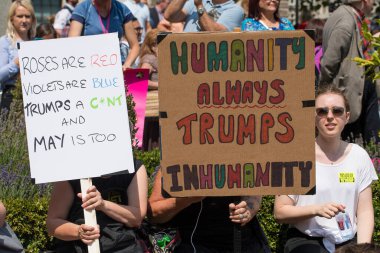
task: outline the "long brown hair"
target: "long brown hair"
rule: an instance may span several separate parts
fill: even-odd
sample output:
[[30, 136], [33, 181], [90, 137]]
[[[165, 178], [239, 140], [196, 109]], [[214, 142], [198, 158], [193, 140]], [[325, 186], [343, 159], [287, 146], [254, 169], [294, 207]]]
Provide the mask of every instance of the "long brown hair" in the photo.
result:
[[149, 54], [157, 55], [153, 48], [154, 47], [157, 45], [157, 41], [158, 29], [152, 29], [146, 34], [145, 38], [141, 47], [140, 56], [140, 60], [144, 55]]

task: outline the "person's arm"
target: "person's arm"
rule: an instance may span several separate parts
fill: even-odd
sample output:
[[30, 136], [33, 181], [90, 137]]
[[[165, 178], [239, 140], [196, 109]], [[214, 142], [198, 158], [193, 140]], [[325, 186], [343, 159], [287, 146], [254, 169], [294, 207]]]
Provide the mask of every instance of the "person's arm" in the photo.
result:
[[[158, 88], [158, 81], [156, 81], [148, 80], [148, 88], [151, 90], [157, 90]], [[149, 69], [149, 73], [151, 73], [153, 69], [152, 65], [150, 63], [144, 62], [143, 62], [140, 67], [140, 68]]]
[[11, 78], [19, 72], [19, 68], [18, 64], [19, 60], [18, 57], [9, 62], [8, 60], [9, 56], [9, 49], [8, 51], [9, 43], [5, 40], [8, 40], [6, 38], [2, 38], [0, 41], [0, 83], [2, 83], [6, 81]]
[[1, 200], [0, 203], [0, 227], [3, 227], [5, 223], [6, 215], [6, 209], [3, 203], [2, 202]]
[[84, 224], [80, 225], [75, 224], [67, 220], [68, 214], [74, 199], [74, 193], [71, 186], [70, 186], [69, 182], [66, 181], [54, 183], [50, 201], [49, 206], [47, 218], [46, 222], [49, 235], [53, 236], [59, 239], [67, 241], [79, 240], [80, 239], [86, 244], [92, 243], [95, 239], [99, 238], [100, 234], [99, 228], [90, 226]]
[[241, 202], [237, 204], [233, 203], [229, 204], [230, 217], [231, 221], [235, 223], [239, 223], [243, 226], [245, 225], [252, 220], [252, 218], [256, 215], [259, 210], [261, 206], [261, 202], [262, 198], [261, 196], [245, 196], [241, 198]]
[[374, 213], [372, 201], [372, 191], [371, 186], [369, 186], [359, 193], [359, 196], [357, 212], [357, 243], [371, 243], [374, 227]]
[[152, 193], [149, 199], [149, 204], [151, 213], [150, 214], [150, 220], [154, 223], [164, 223], [169, 221], [177, 214], [182, 210], [194, 203], [198, 202], [204, 198], [202, 197], [176, 198], [164, 198], [161, 193], [161, 179], [162, 177], [160, 169], [156, 175], [154, 182]]
[[[164, 18], [171, 22], [181, 22], [185, 21], [186, 17], [187, 17], [187, 13], [183, 8], [187, 0], [172, 0], [166, 9], [164, 14]], [[188, 0], [190, 1], [192, 0]]]
[[[124, 224], [129, 227], [138, 227], [141, 223], [146, 214], [147, 206], [147, 184], [148, 186], [146, 170], [144, 166], [141, 166], [137, 171], [127, 190], [128, 200], [128, 205], [123, 205], [119, 204], [109, 201], [103, 199], [100, 193], [96, 190], [95, 186], [90, 187], [84, 200], [82, 207], [88, 210], [95, 209], [102, 212], [111, 218]], [[81, 193], [77, 195], [81, 198]]]
[[135, 32], [131, 21], [124, 23], [124, 29], [125, 37], [130, 47], [130, 50], [126, 60], [125, 59], [125, 63], [123, 65], [123, 71], [127, 70], [126, 69], [131, 67], [137, 57], [139, 53], [140, 49], [136, 33]]
[[[205, 12], [199, 16], [199, 24], [202, 31], [232, 31], [236, 28], [240, 27], [244, 17], [244, 13], [243, 9], [235, 4], [232, 8], [227, 9], [222, 12], [216, 22]], [[202, 0], [194, 0], [194, 4], [196, 8], [204, 7]]]
[[341, 27], [338, 27], [331, 32], [330, 38], [326, 38], [326, 41], [324, 41], [324, 44], [328, 44], [327, 49], [324, 45], [324, 51], [323, 56], [321, 60], [321, 67], [320, 82], [331, 82], [337, 75], [343, 60], [347, 55], [350, 47], [353, 34], [351, 33], [356, 32], [354, 29], [351, 31]]
[[76, 37], [81, 35], [83, 28], [83, 24], [75, 20], [72, 20], [70, 24], [70, 28], [69, 32], [68, 37]]
[[275, 220], [279, 223], [293, 224], [309, 218], [312, 218], [316, 216], [323, 217], [330, 219], [340, 212], [343, 212], [346, 207], [341, 204], [333, 203], [319, 204], [304, 206], [295, 206], [295, 202], [289, 196], [285, 195], [279, 195], [275, 197], [274, 210], [274, 214]]

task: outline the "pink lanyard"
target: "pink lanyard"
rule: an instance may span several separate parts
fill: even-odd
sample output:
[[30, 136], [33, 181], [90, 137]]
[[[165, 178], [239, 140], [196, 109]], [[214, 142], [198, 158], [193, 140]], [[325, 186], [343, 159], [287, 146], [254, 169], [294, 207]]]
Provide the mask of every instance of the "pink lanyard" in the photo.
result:
[[111, 9], [110, 7], [107, 18], [107, 23], [105, 28], [104, 25], [98, 8], [95, 1], [93, 1], [93, 2], [98, 14], [99, 22], [101, 26], [103, 34], [107, 33], [109, 32], [110, 20], [110, 13]]

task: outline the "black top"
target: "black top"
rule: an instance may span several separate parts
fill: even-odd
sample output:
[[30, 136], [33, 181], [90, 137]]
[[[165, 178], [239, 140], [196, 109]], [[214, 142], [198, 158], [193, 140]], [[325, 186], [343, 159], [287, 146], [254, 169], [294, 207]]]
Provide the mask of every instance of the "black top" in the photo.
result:
[[[133, 229], [127, 227], [123, 224], [109, 217], [101, 211], [96, 211], [97, 223], [99, 224], [101, 235], [99, 240], [100, 244], [101, 252], [140, 252], [136, 244], [136, 239]], [[105, 177], [93, 178], [92, 182], [101, 194], [103, 199], [119, 204], [128, 205], [128, 199], [127, 190], [137, 171], [141, 167], [142, 163], [135, 159], [135, 173], [128, 173], [128, 171], [124, 171], [112, 174]], [[84, 214], [81, 199], [77, 197], [77, 193], [81, 193], [80, 180], [72, 180], [69, 181], [74, 193], [74, 199], [67, 218], [68, 221], [78, 224], [84, 224]], [[56, 252], [63, 252], [67, 253], [72, 252], [87, 252], [87, 246], [79, 240], [75, 241], [64, 241], [56, 239]]]
[[[208, 197], [202, 200], [202, 208], [197, 226], [193, 236], [193, 242], [196, 244], [200, 244], [207, 248], [212, 248], [222, 252], [225, 251], [233, 251], [234, 233], [234, 228], [235, 224], [229, 219], [229, 204], [232, 203], [240, 202], [240, 197]], [[179, 212], [172, 220], [169, 225], [178, 228], [181, 238], [184, 243], [190, 243], [191, 238], [201, 206], [200, 202], [193, 204]], [[241, 231], [242, 246], [247, 245], [249, 241], [252, 241], [253, 235], [251, 224], [254, 219], [249, 224], [242, 226], [238, 225]]]

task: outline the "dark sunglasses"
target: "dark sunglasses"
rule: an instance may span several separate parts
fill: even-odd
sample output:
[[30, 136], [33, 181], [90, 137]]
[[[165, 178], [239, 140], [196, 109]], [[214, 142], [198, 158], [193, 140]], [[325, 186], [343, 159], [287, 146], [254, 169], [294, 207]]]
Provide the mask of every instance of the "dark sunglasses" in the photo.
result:
[[335, 106], [331, 108], [326, 107], [316, 108], [316, 112], [317, 116], [322, 117], [326, 117], [331, 109], [333, 116], [335, 117], [339, 117], [343, 115], [345, 111], [345, 109], [346, 108]]

